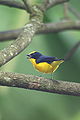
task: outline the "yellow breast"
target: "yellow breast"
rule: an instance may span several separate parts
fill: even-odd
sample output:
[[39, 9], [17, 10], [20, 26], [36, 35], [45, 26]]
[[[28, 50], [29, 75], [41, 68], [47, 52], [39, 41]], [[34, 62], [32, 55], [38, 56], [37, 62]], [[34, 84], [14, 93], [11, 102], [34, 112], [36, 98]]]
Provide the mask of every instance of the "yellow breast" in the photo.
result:
[[33, 58], [29, 59], [35, 68], [39, 71], [45, 73], [51, 73], [55, 71], [63, 61], [55, 61], [51, 64], [46, 63], [48, 62], [43, 62], [36, 64], [35, 59], [31, 59]]

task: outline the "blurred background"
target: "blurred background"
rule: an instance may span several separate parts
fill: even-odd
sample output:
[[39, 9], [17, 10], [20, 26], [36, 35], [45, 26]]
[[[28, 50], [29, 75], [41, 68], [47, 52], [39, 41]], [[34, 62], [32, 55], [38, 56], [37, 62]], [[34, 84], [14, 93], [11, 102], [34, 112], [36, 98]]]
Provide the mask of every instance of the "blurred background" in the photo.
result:
[[[0, 87], [0, 120], [80, 120], [80, 97], [63, 95], [48, 93], [30, 90], [27, 90], [18, 88]], [[55, 56], [59, 58], [63, 58], [66, 54], [80, 39], [80, 32], [78, 31], [66, 31], [64, 32], [48, 34], [43, 34], [35, 35], [35, 36], [32, 42], [24, 51], [9, 62], [5, 65], [0, 68], [1, 71], [15, 72], [20, 73], [27, 74], [31, 74], [41, 76], [41, 73], [35, 71], [33, 67], [29, 61], [27, 60], [26, 55], [30, 52], [35, 50], [40, 52], [44, 54], [44, 55]], [[0, 31], [10, 30], [14, 29], [21, 28], [28, 22], [29, 15], [23, 10], [18, 9], [0, 5]], [[59, 68], [53, 75], [54, 79], [59, 80], [67, 81], [80, 82], [80, 48], [78, 48], [78, 49], [70, 61], [63, 63]], [[62, 20], [64, 16], [63, 13], [63, 5], [58, 5], [53, 8], [49, 9], [45, 14], [44, 22], [57, 22]], [[78, 0], [71, 0], [70, 3], [74, 7], [76, 8], [79, 13], [80, 11], [80, 1]], [[0, 42], [0, 50], [10, 45], [10, 44], [13, 40], [5, 42]], [[36, 1], [39, 5], [43, 0], [30, 0], [30, 2], [34, 2], [32, 4], [36, 3]], [[70, 18], [74, 20], [76, 19], [74, 15], [73, 14], [69, 12], [69, 14]], [[49, 78], [52, 76], [50, 75], [45, 75], [43, 76]], [[22, 0], [17, 0], [20, 1]]]

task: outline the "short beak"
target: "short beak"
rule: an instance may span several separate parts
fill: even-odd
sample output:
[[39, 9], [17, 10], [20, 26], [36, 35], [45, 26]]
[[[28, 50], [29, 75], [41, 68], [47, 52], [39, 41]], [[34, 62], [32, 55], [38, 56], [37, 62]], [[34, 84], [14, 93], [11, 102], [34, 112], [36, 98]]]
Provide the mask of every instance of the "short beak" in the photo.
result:
[[30, 59], [31, 58], [29, 54], [27, 55], [27, 59]]

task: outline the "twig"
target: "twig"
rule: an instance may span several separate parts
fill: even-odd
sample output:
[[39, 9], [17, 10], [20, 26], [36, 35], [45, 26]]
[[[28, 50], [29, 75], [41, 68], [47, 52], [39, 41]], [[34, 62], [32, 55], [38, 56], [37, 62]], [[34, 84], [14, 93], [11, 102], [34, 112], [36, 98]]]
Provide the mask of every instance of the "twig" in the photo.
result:
[[77, 44], [73, 46], [75, 47], [71, 47], [73, 48], [68, 52], [64, 58], [65, 62], [66, 61], [70, 60], [73, 55], [78, 48], [79, 46], [80, 48], [80, 41], [76, 43]]
[[[55, 23], [51, 23], [43, 24], [41, 28], [35, 33], [39, 34], [44, 34], [48, 33], [61, 32], [67, 30], [80, 30], [80, 21], [73, 21], [66, 20], [59, 22]], [[14, 30], [8, 31], [0, 32], [0, 41], [4, 41], [9, 40], [16, 39], [22, 30], [23, 29], [16, 29], [18, 30]]]
[[1, 72], [0, 73], [0, 85], [3, 86], [16, 87], [20, 88], [29, 89], [41, 91], [53, 93], [63, 94], [67, 95], [80, 96], [80, 83], [70, 82], [55, 80], [46, 79], [41, 77], [30, 75], [21, 74], [17, 73]]

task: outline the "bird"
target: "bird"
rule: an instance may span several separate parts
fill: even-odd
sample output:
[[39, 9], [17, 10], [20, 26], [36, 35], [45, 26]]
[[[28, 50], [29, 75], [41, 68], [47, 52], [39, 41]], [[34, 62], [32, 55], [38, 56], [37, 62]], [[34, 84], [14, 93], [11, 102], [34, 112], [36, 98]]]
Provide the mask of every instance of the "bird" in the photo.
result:
[[33, 51], [28, 54], [27, 55], [27, 60], [28, 58], [36, 70], [40, 71], [38, 72], [47, 73], [52, 73], [56, 71], [60, 64], [64, 62], [64, 59], [58, 59], [57, 57], [47, 56], [44, 55], [39, 52], [35, 51]]

